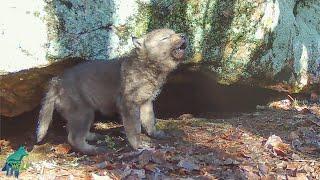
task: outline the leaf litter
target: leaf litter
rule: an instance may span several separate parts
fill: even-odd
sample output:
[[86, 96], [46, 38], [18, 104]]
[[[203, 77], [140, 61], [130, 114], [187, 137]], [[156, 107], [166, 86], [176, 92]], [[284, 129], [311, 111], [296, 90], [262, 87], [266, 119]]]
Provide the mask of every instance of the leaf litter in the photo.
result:
[[[201, 118], [189, 114], [181, 115], [178, 119], [159, 120], [158, 127], [171, 136], [169, 139], [158, 140], [147, 138], [150, 147], [134, 151], [128, 146], [123, 133], [108, 134], [103, 142], [97, 142], [101, 144], [108, 144], [110, 151], [105, 154], [94, 156], [88, 156], [73, 152], [70, 146], [65, 141], [57, 143], [48, 143], [29, 147], [30, 156], [24, 159], [24, 163], [29, 165], [21, 173], [18, 179], [91, 179], [95, 180], [104, 179], [175, 179], [182, 178], [205, 179], [308, 179], [320, 179], [320, 107], [318, 103], [308, 104], [295, 102], [290, 99], [274, 102], [267, 106], [257, 106], [256, 112], [242, 113], [235, 113], [231, 117], [223, 115]], [[1, 154], [0, 163], [4, 164], [5, 157], [12, 152], [12, 142], [4, 139], [0, 141]], [[118, 133], [123, 128], [119, 125], [113, 125]], [[6, 178], [4, 173], [0, 173], [0, 179]]]

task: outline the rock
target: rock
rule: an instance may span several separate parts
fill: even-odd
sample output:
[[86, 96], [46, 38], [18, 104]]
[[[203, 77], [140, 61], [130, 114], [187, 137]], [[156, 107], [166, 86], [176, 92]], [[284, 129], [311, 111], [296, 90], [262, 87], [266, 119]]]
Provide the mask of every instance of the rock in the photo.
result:
[[197, 170], [199, 170], [199, 166], [192, 161], [194, 160], [187, 159], [183, 159], [178, 163], [178, 167], [181, 167], [188, 171]]
[[[291, 92], [306, 90], [310, 87], [320, 83], [320, 50], [318, 46], [320, 39], [319, 20], [320, 13], [319, 9], [320, 1], [277, 0], [239, 1], [232, 0], [222, 1], [182, 1], [162, 0], [157, 2], [148, 0], [130, 1], [121, 0], [115, 1], [83, 1], [73, 0], [55, 1], [5, 0], [4, 6], [0, 7], [1, 17], [14, 17], [19, 20], [0, 19], [0, 48], [6, 52], [1, 54], [0, 73], [8, 75], [1, 78], [1, 98], [2, 104], [0, 115], [12, 117], [33, 109], [38, 106], [47, 80], [56, 73], [42, 73], [32, 68], [51, 64], [56, 61], [70, 57], [78, 57], [95, 60], [104, 60], [126, 54], [132, 49], [131, 36], [138, 36], [152, 29], [168, 27], [187, 34], [190, 44], [188, 55], [188, 59], [195, 63], [195, 70], [210, 72], [217, 74], [218, 83], [229, 84], [242, 84], [259, 86]], [[19, 70], [27, 70], [19, 73], [8, 74]]]
[[41, 0], [39, 1], [27, 0], [23, 1], [15, 0], [1, 0], [0, 15], [2, 17], [11, 17], [9, 18], [0, 18], [0, 50], [1, 48], [0, 74], [10, 72], [14, 72], [39, 66], [49, 64], [49, 62], [46, 58], [48, 38], [46, 22], [44, 21], [46, 13], [44, 9], [46, 2]]
[[0, 89], [0, 102], [1, 100], [0, 114], [4, 116], [11, 117], [19, 115], [25, 112], [31, 111], [39, 105], [42, 97], [44, 95], [47, 83], [50, 78], [63, 72], [63, 70], [85, 60], [77, 58], [69, 58], [53, 64], [51, 66], [40, 68], [35, 68], [5, 75], [0, 76], [0, 82], [1, 80]]
[[[208, 2], [203, 0], [183, 2], [178, 1], [162, 0], [158, 2], [148, 1], [135, 1], [129, 2], [124, 0], [114, 1], [85, 2], [76, 0], [54, 1], [41, 1], [37, 3], [27, 0], [22, 3], [18, 1], [14, 1], [3, 7], [4, 13], [13, 6], [17, 7], [14, 16], [20, 15], [24, 22], [33, 26], [24, 26], [20, 29], [16, 29], [9, 35], [11, 28], [17, 27], [18, 21], [5, 21], [2, 36], [17, 45], [22, 42], [21, 53], [30, 54], [30, 59], [36, 59], [35, 53], [41, 48], [41, 58], [46, 61], [45, 56], [56, 59], [72, 56], [102, 60], [125, 54], [132, 48], [131, 35], [138, 36], [151, 29], [167, 27], [187, 33], [191, 44], [189, 56], [194, 62], [207, 61], [211, 62], [208, 68], [218, 73], [221, 81], [230, 84], [238, 81], [259, 80], [263, 77], [264, 81], [281, 82], [287, 81], [291, 85], [297, 88], [305, 86], [309, 76], [317, 77], [318, 69], [320, 62], [317, 44], [320, 40], [319, 30], [317, 26], [320, 22], [319, 17], [320, 11], [316, 8], [320, 5], [320, 1], [309, 1], [305, 2], [294, 0], [282, 0], [272, 1], [262, 0], [249, 2], [229, 0], [218, 2], [214, 1]], [[29, 42], [34, 42], [34, 38], [30, 39], [30, 31], [41, 38], [33, 44], [37, 45], [32, 49]], [[19, 32], [24, 39], [9, 39]], [[319, 77], [312, 83], [319, 83]], [[14, 46], [7, 49], [14, 49]], [[31, 63], [28, 67], [33, 67]]]

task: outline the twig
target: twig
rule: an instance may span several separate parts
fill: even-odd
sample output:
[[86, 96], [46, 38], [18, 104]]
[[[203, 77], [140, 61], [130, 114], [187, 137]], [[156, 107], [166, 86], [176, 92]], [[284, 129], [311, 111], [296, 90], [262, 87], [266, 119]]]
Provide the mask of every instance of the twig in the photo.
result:
[[295, 100], [292, 96], [288, 94], [287, 96], [288, 96], [290, 100], [294, 102]]

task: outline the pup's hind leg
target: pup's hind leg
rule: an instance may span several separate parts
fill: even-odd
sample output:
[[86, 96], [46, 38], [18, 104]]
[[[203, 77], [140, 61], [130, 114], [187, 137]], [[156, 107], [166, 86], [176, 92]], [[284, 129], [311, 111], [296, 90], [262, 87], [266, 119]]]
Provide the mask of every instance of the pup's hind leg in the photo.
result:
[[89, 131], [94, 118], [94, 111], [89, 109], [87, 108], [89, 107], [85, 107], [81, 108], [77, 108], [77, 111], [67, 112], [69, 113], [63, 113], [64, 118], [68, 121], [67, 125], [68, 133], [68, 141], [74, 149], [75, 149], [85, 154], [97, 154], [102, 153], [106, 151], [106, 149], [101, 147], [98, 147], [88, 144], [86, 140], [88, 136], [90, 133]]

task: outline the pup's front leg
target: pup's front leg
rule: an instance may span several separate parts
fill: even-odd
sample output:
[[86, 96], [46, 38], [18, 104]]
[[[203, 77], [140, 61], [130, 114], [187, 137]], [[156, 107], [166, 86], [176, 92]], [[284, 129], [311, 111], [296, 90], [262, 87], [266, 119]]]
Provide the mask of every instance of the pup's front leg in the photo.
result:
[[134, 105], [130, 106], [127, 105], [123, 104], [122, 104], [121, 107], [121, 114], [123, 123], [127, 138], [130, 144], [134, 149], [138, 149], [141, 145], [140, 135], [141, 133], [141, 124], [139, 116], [139, 108], [136, 107], [139, 107]]
[[145, 103], [141, 105], [140, 110], [140, 117], [142, 125], [145, 130], [149, 136], [156, 138], [162, 138], [166, 137], [164, 132], [159, 130], [156, 130], [156, 125], [155, 127], [156, 121], [154, 114], [153, 105], [152, 100], [150, 100]]

